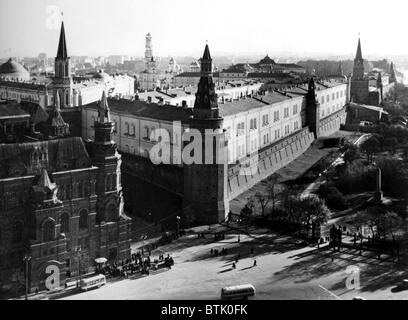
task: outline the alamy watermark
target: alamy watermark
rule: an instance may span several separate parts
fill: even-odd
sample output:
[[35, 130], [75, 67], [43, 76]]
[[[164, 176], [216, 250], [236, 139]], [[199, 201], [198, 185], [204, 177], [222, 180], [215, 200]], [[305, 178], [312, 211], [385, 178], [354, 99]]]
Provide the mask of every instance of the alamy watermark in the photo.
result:
[[[153, 147], [148, 151], [151, 162], [156, 165], [165, 164], [172, 164], [176, 165], [183, 164], [189, 165], [194, 164], [217, 164], [221, 165], [228, 164], [241, 164], [239, 173], [243, 175], [252, 175], [258, 172], [259, 152], [259, 136], [258, 132], [252, 132], [249, 137], [245, 136], [239, 139], [239, 147], [240, 155], [229, 147], [228, 133], [221, 129], [205, 129], [204, 132], [194, 128], [186, 128], [184, 132], [180, 121], [174, 121], [171, 132], [163, 128], [155, 129], [150, 132], [149, 140], [154, 142]], [[251, 143], [247, 142], [251, 139]]]

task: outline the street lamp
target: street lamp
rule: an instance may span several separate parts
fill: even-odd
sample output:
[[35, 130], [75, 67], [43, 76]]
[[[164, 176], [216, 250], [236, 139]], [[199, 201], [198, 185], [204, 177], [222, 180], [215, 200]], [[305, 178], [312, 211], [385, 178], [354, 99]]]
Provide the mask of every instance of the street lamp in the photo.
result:
[[81, 246], [76, 246], [75, 251], [75, 253], [76, 251], [78, 255], [78, 259], [79, 275], [79, 282], [78, 282], [77, 283], [77, 287], [79, 287], [79, 284], [80, 283], [82, 274], [81, 273], [81, 256], [80, 254], [81, 250]]
[[31, 261], [31, 256], [26, 255], [23, 260], [25, 263], [25, 300], [28, 300], [28, 266], [30, 259]]
[[179, 237], [179, 223], [181, 218], [179, 217], [181, 216], [176, 216], [177, 222], [177, 237]]

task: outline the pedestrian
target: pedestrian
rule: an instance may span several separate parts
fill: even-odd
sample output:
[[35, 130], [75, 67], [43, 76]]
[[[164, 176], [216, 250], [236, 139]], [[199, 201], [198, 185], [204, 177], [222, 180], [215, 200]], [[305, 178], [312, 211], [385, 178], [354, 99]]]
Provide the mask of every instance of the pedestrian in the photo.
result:
[[257, 262], [258, 261], [254, 260], [254, 264], [253, 265], [254, 267], [257, 266]]
[[232, 265], [232, 269], [236, 269], [236, 266], [234, 262]]
[[211, 247], [211, 251], [210, 252], [212, 256], [213, 254], [213, 249]]

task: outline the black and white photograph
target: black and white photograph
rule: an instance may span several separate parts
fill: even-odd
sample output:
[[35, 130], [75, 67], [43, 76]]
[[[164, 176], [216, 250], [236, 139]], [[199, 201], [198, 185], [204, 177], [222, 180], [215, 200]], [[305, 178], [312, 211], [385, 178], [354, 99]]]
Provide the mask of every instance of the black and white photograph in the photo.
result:
[[288, 1], [266, 0], [0, 0], [0, 300], [111, 300], [158, 301], [151, 318], [204, 319], [208, 316], [243, 317], [255, 312], [252, 300], [408, 300], [408, 71], [407, 4], [401, 0], [296, 0]]

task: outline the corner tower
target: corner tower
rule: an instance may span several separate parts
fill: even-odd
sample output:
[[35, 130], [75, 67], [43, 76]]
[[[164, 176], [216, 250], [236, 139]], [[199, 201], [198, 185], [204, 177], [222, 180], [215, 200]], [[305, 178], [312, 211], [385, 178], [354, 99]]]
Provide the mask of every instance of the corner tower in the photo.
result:
[[309, 127], [309, 130], [314, 133], [315, 138], [319, 138], [320, 132], [319, 128], [320, 126], [320, 105], [316, 96], [316, 87], [315, 82], [312, 76], [308, 85], [308, 91], [306, 95], [306, 123]]
[[229, 204], [227, 194], [228, 167], [227, 160], [227, 142], [225, 138], [225, 133], [223, 129], [223, 119], [219, 114], [218, 102], [212, 75], [212, 60], [208, 45], [206, 45], [201, 61], [201, 76], [199, 82], [194, 106], [192, 115], [189, 120], [190, 129], [200, 134], [201, 138], [201, 154], [194, 163], [188, 165], [184, 163], [184, 197], [183, 206], [185, 215], [190, 224], [209, 224], [218, 223], [224, 221], [229, 211]]
[[67, 48], [65, 34], [64, 22], [62, 22], [61, 27], [57, 55], [55, 59], [55, 74], [52, 79], [52, 83], [54, 98], [54, 102], [58, 94], [62, 109], [63, 108], [68, 108], [73, 106], [73, 93], [72, 86], [73, 88], [73, 83], [71, 75], [71, 65], [70, 58], [67, 53]]
[[351, 100], [352, 101], [357, 103], [368, 104], [369, 100], [369, 80], [365, 77], [364, 70], [364, 60], [362, 56], [361, 42], [359, 37], [358, 44], [356, 54], [354, 61], [353, 72], [351, 80], [351, 86], [350, 90]]
[[97, 208], [97, 224], [103, 221], [108, 222], [118, 221], [119, 217], [123, 214], [123, 200], [121, 182], [121, 173], [120, 169], [121, 163], [121, 156], [117, 151], [116, 145], [112, 138], [114, 126], [110, 116], [110, 111], [104, 90], [98, 108], [98, 117], [94, 124], [95, 134], [95, 139], [92, 150], [92, 163], [99, 168], [96, 186], [96, 194], [98, 195]]

